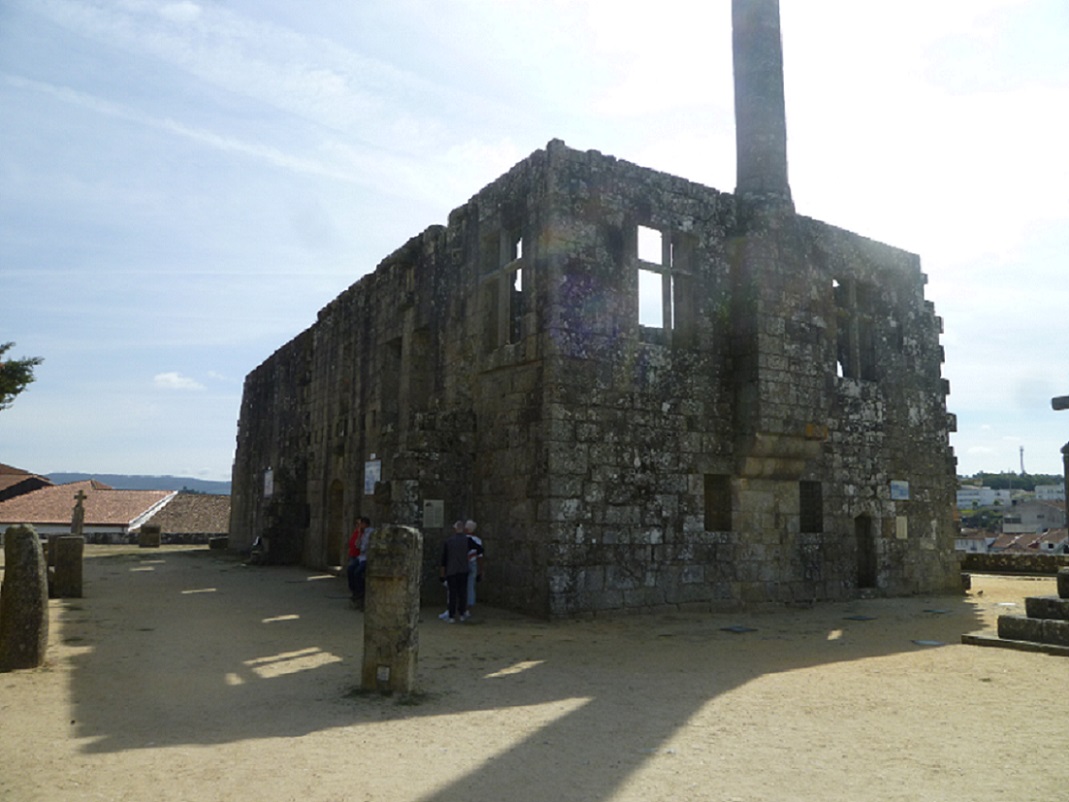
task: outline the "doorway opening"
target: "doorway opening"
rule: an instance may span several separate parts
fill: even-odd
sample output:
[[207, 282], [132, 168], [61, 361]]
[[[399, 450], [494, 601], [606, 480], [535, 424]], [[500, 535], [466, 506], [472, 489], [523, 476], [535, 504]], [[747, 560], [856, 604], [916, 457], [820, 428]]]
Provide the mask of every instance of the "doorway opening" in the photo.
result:
[[857, 583], [859, 589], [869, 589], [877, 587], [877, 558], [875, 536], [872, 517], [866, 515], [862, 515], [855, 518], [855, 533], [857, 552]]

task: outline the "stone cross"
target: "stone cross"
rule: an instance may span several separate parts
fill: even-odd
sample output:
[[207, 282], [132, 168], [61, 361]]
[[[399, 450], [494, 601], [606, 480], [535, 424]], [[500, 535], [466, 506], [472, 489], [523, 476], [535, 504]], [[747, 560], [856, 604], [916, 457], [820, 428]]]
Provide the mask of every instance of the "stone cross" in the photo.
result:
[[[1063, 456], [1063, 472], [1065, 492], [1066, 519], [1069, 523], [1069, 442], [1061, 448], [1061, 452]], [[1052, 410], [1058, 411], [1069, 409], [1069, 396], [1059, 396], [1051, 399]]]
[[83, 490], [80, 488], [75, 497], [76, 503], [72, 515], [71, 534], [75, 536], [83, 536], [84, 520], [85, 512], [83, 503], [87, 497]]

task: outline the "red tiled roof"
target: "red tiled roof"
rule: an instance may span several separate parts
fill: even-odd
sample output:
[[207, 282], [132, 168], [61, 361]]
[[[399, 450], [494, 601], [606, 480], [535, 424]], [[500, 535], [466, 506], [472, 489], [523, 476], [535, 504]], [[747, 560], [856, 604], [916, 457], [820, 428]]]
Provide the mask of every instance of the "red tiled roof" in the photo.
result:
[[227, 534], [229, 530], [230, 496], [180, 492], [165, 506], [146, 522], [159, 526], [163, 534]]
[[44, 484], [52, 484], [46, 477], [36, 476], [28, 473], [16, 474], [8, 474], [0, 473], [0, 492], [23, 483], [34, 481]]
[[62, 524], [71, 522], [76, 494], [80, 491], [86, 493], [84, 525], [126, 526], [172, 495], [172, 491], [160, 490], [115, 490], [94, 479], [67, 484], [47, 487], [0, 502], [0, 526], [20, 524]]
[[1069, 534], [1065, 528], [1049, 530], [1040, 536], [1039, 541], [1041, 543], [1045, 542], [1055, 544], [1061, 543], [1069, 537]]

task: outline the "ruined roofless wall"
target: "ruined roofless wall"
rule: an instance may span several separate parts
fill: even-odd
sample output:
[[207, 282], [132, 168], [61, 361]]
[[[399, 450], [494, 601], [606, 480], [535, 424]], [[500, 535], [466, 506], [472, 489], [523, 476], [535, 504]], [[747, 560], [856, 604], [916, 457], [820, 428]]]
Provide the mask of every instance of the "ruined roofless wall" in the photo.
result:
[[[488, 541], [487, 574], [479, 598], [541, 615], [560, 616], [666, 605], [719, 606], [763, 602], [944, 589], [957, 577], [952, 551], [953, 458], [949, 448], [938, 319], [924, 297], [918, 257], [783, 210], [771, 214], [738, 203], [735, 196], [554, 141], [451, 213], [448, 227], [433, 227], [414, 239], [322, 311], [316, 324], [251, 374], [246, 384], [234, 477], [234, 523], [241, 543], [270, 528], [301, 543], [288, 551], [312, 566], [340, 562], [340, 544], [356, 515], [420, 527], [426, 503], [440, 501], [446, 530], [457, 517], [475, 517]], [[663, 312], [659, 323], [639, 323], [639, 281], [652, 277]], [[275, 466], [275, 491], [289, 502], [259, 498], [265, 465]], [[660, 255], [639, 254], [639, 226], [661, 238]], [[444, 530], [424, 526], [429, 573]], [[368, 483], [364, 467], [377, 464], [381, 480]], [[292, 512], [282, 528], [271, 506]]]

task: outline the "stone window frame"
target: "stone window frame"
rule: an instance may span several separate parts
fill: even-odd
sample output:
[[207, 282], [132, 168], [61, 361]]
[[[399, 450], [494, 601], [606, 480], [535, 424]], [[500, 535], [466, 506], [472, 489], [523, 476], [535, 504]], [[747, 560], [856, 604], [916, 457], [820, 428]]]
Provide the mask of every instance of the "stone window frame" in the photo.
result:
[[[630, 243], [631, 262], [635, 285], [635, 320], [643, 340], [665, 344], [689, 342], [694, 336], [697, 312], [697, 295], [694, 288], [696, 237], [684, 232], [646, 222], [639, 221], [632, 224]], [[661, 277], [661, 326], [651, 326], [642, 323], [641, 287], [643, 271]], [[644, 254], [640, 250], [640, 241], [642, 228], [660, 234], [660, 257], [656, 262], [643, 258]]]
[[832, 280], [832, 290], [836, 311], [836, 375], [844, 378], [863, 381], [878, 381], [878, 363], [876, 351], [876, 285], [850, 277], [838, 277]]
[[534, 295], [531, 261], [525, 252], [525, 233], [522, 226], [496, 225], [482, 240], [482, 255], [481, 300], [484, 325], [484, 349], [489, 352], [506, 345], [513, 345], [522, 341], [528, 333], [525, 329], [525, 322]]

